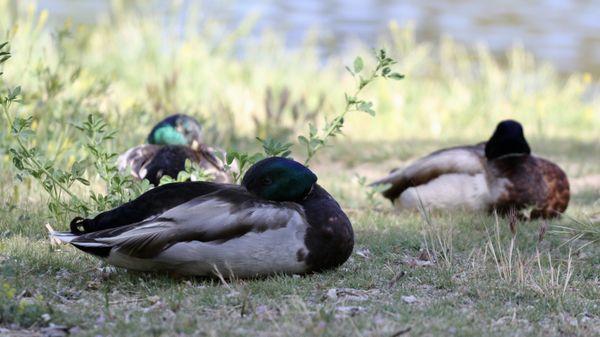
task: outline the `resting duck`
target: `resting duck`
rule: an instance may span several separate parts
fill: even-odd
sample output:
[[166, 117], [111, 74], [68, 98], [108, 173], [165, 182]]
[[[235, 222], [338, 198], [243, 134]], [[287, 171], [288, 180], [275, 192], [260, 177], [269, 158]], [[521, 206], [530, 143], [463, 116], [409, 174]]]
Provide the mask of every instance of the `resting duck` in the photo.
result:
[[566, 210], [570, 198], [568, 177], [557, 165], [545, 159], [532, 155], [528, 144], [525, 138], [521, 124], [513, 120], [507, 120], [499, 123], [491, 138], [486, 142], [470, 146], [462, 146], [439, 150], [419, 159], [403, 170], [393, 170], [389, 176], [373, 183], [372, 185], [391, 184], [389, 188], [383, 192], [383, 196], [389, 199], [401, 209], [417, 209], [422, 205], [426, 208], [459, 208], [488, 211], [496, 210], [502, 214], [512, 210], [520, 210], [531, 207], [529, 218], [549, 218], [557, 216]]
[[127, 167], [131, 167], [131, 174], [138, 179], [146, 179], [155, 186], [159, 184], [162, 176], [169, 176], [175, 179], [179, 172], [185, 170], [185, 163], [187, 159], [197, 164], [206, 172], [212, 175], [212, 181], [226, 183], [231, 182], [230, 176], [225, 172], [223, 162], [215, 156], [215, 150], [206, 146], [201, 143], [201, 126], [193, 117], [181, 114], [177, 114], [168, 117], [159, 123], [153, 128], [148, 137], [148, 144], [141, 145], [128, 150], [118, 158], [117, 165], [120, 171], [125, 171]]
[[353, 249], [353, 230], [349, 220], [336, 201], [318, 184], [316, 175], [300, 163], [280, 157], [271, 157], [258, 162], [247, 171], [240, 186], [207, 182], [188, 182], [167, 184], [154, 188], [132, 201], [90, 219], [75, 218], [71, 224], [71, 232], [51, 232], [51, 236], [63, 242], [68, 243], [85, 252], [104, 259], [111, 265], [141, 271], [165, 271], [177, 274], [206, 276], [219, 273], [227, 277], [250, 277], [278, 273], [295, 274], [326, 270], [339, 266], [347, 260]]

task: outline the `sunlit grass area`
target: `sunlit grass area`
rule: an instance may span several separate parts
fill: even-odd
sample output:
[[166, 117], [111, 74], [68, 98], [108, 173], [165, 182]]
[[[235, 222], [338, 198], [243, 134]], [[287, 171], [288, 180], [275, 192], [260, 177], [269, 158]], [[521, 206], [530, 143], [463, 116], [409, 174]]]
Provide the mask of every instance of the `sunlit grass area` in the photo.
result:
[[[7, 0], [0, 0], [0, 42], [9, 41], [12, 58], [1, 66], [0, 88], [3, 92], [21, 85], [22, 102], [11, 105], [10, 114], [23, 118], [31, 115], [33, 134], [25, 140], [56, 167], [70, 172], [75, 162], [87, 158], [85, 133], [78, 129], [91, 113], [102, 117], [116, 134], [101, 146], [116, 153], [143, 142], [155, 122], [172, 113], [183, 112], [202, 120], [207, 142], [228, 149], [259, 151], [256, 136], [295, 142], [298, 134], [307, 134], [309, 121], [320, 126], [344, 107], [344, 97], [356, 84], [344, 67], [360, 54], [368, 61], [372, 47], [384, 47], [398, 62], [395, 69], [407, 76], [403, 81], [378, 81], [365, 92], [377, 111], [375, 118], [358, 111], [348, 115], [343, 134], [318, 154], [312, 167], [324, 187], [340, 202], [354, 224], [357, 243], [349, 261], [336, 271], [304, 276], [276, 276], [252, 280], [184, 279], [114, 270], [68, 246], [51, 247], [44, 224], [66, 230], [68, 223], [59, 222], [48, 207], [49, 197], [38, 181], [16, 170], [8, 150], [17, 144], [2, 116], [0, 139], [0, 334], [37, 335], [53, 332], [86, 336], [109, 335], [304, 336], [497, 335], [569, 335], [594, 336], [600, 333], [600, 254], [597, 229], [600, 213], [600, 97], [597, 79], [586, 73], [560, 77], [551, 65], [538, 63], [526, 50], [515, 48], [500, 62], [483, 46], [463, 46], [446, 37], [437, 43], [416, 42], [414, 29], [390, 23], [389, 31], [371, 46], [357, 44], [354, 53], [322, 59], [310, 33], [301, 49], [289, 49], [275, 31], [249, 37], [256, 18], [251, 16], [233, 30], [208, 17], [188, 17], [184, 24], [168, 15], [147, 12], [115, 1], [112, 12], [94, 25], [76, 25], [66, 22], [56, 30], [46, 25], [50, 14], [21, 1], [17, 11]], [[509, 225], [512, 220], [462, 212], [423, 214], [395, 212], [387, 201], [372, 193], [363, 184], [438, 148], [486, 140], [499, 119], [516, 118], [523, 124], [534, 152], [559, 164], [571, 178], [572, 198], [565, 217], [560, 220], [525, 222]], [[87, 201], [91, 191], [104, 194], [108, 187], [90, 162], [82, 175], [91, 185], [73, 184], [71, 192]], [[294, 156], [305, 159], [300, 147], [295, 146]], [[76, 211], [66, 210], [64, 219], [79, 215]]]

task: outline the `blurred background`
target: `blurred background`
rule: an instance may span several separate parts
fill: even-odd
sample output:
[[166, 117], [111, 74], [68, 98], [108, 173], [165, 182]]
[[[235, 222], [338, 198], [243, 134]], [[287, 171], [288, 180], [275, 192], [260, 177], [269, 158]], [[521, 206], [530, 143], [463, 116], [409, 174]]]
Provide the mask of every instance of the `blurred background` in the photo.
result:
[[[250, 15], [258, 16], [251, 34], [256, 37], [266, 30], [282, 32], [288, 47], [299, 47], [311, 30], [319, 31], [319, 46], [324, 56], [342, 53], [357, 40], [368, 45], [388, 32], [388, 22], [395, 21], [402, 26], [410, 24], [415, 26], [415, 33], [418, 41], [438, 41], [443, 35], [451, 36], [462, 43], [471, 44], [484, 43], [499, 57], [503, 58], [505, 52], [516, 44], [522, 45], [541, 59], [552, 62], [561, 72], [584, 71], [598, 74], [600, 67], [600, 3], [596, 0], [539, 0], [523, 2], [514, 0], [501, 1], [451, 0], [450, 1], [386, 0], [343, 1], [319, 0], [292, 1], [288, 0], [218, 1], [213, 0], [201, 1], [182, 1], [179, 19], [183, 25], [190, 10], [200, 10], [204, 17], [223, 21], [232, 29]], [[75, 22], [89, 24], [97, 21], [99, 15], [106, 15], [110, 10], [110, 0], [44, 0], [39, 2], [40, 9], [46, 9], [54, 14], [53, 23], [58, 24], [71, 17]], [[168, 1], [147, 1], [146, 9], [161, 12], [168, 12]]]
[[[76, 126], [90, 114], [100, 114], [119, 135], [105, 145], [116, 154], [144, 142], [153, 124], [172, 113], [187, 113], [201, 120], [207, 143], [226, 149], [253, 150], [260, 148], [254, 137], [269, 137], [297, 143], [297, 135], [307, 134], [309, 122], [321, 127], [344, 108], [344, 93], [354, 92], [357, 83], [345, 69], [358, 55], [364, 58], [366, 71], [374, 64], [373, 49], [385, 48], [397, 62], [394, 70], [407, 76], [402, 81], [378, 81], [364, 91], [364, 98], [373, 101], [377, 116], [355, 111], [347, 116], [343, 137], [338, 137], [322, 160], [340, 161], [348, 165], [364, 163], [382, 164], [380, 171], [443, 146], [477, 142], [487, 139], [498, 121], [511, 117], [522, 122], [535, 152], [563, 161], [600, 156], [600, 34], [600, 2], [579, 0], [495, 1], [315, 1], [138, 1], [0, 0], [0, 34], [10, 42], [12, 57], [3, 67], [2, 87], [22, 86], [23, 103], [13, 108], [16, 116], [33, 116], [34, 145], [57, 165], [66, 168], [83, 155], [80, 145], [85, 139]], [[572, 174], [587, 175], [594, 173], [595, 160], [573, 164]], [[10, 143], [5, 128], [1, 128], [0, 139]], [[5, 152], [2, 166], [10, 167], [10, 158]], [[302, 156], [301, 146], [294, 146], [295, 156]], [[365, 176], [381, 174], [366, 169]]]
[[[346, 127], [347, 141], [366, 141], [420, 139], [438, 141], [486, 138], [499, 119], [516, 118], [523, 122], [530, 137], [597, 139], [600, 129], [597, 77], [600, 70], [600, 8], [597, 1], [540, 0], [523, 4], [517, 1], [490, 2], [466, 1], [296, 1], [138, 1], [0, 0], [0, 23], [11, 42], [13, 58], [5, 71], [5, 81], [20, 84], [34, 97], [36, 89], [55, 88], [56, 92], [37, 92], [54, 99], [27, 106], [36, 118], [42, 118], [41, 105], [60, 121], [75, 120], [89, 113], [88, 107], [105, 115], [114, 126], [128, 120], [140, 127], [116, 141], [118, 148], [140, 143], [153, 123], [170, 113], [183, 112], [202, 118], [211, 138], [225, 147], [238, 144], [240, 137], [268, 136], [293, 140], [312, 122], [322, 125], [324, 118], [343, 109], [343, 94], [354, 89], [353, 79], [344, 69], [358, 54], [368, 61], [373, 49], [386, 48], [399, 62], [396, 69], [407, 77], [398, 83], [378, 83], [365, 93], [380, 114], [375, 118], [361, 113], [351, 117]], [[92, 105], [83, 104], [68, 111], [61, 102], [65, 97], [81, 97], [91, 95], [81, 102], [97, 101]]]

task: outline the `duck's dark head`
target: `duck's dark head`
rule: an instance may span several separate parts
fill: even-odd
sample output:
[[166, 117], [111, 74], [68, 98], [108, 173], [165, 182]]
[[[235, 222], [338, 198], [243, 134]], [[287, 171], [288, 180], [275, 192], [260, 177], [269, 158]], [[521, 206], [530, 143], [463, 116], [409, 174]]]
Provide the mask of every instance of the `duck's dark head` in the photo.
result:
[[161, 121], [153, 128], [148, 137], [148, 144], [167, 145], [187, 145], [194, 148], [198, 147], [201, 143], [201, 127], [198, 121], [189, 116], [181, 114], [177, 114], [168, 117]]
[[519, 122], [512, 120], [505, 120], [498, 124], [492, 136], [485, 145], [485, 154], [487, 159], [490, 160], [506, 155], [513, 154], [530, 154], [531, 152], [530, 148], [525, 138], [522, 126]]
[[265, 199], [276, 201], [299, 201], [305, 198], [310, 192], [317, 180], [317, 176], [313, 172], [303, 165], [293, 160], [280, 157], [271, 157], [262, 160], [254, 164], [246, 173], [242, 181], [242, 185], [249, 191], [256, 195]]

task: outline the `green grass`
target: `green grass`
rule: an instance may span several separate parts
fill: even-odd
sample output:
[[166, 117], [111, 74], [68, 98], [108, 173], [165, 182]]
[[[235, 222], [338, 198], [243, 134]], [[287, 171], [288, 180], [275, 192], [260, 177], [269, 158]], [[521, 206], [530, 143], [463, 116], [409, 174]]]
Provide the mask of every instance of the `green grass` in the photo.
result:
[[[495, 244], [496, 219], [491, 216], [461, 213], [433, 214], [431, 225], [424, 222], [417, 213], [395, 213], [385, 201], [377, 199], [373, 207], [352, 177], [354, 171], [381, 175], [388, 167], [370, 168], [347, 166], [341, 176], [335, 166], [323, 160], [315, 168], [324, 184], [341, 202], [353, 221], [357, 242], [352, 258], [339, 269], [326, 273], [299, 277], [277, 276], [254, 280], [231, 280], [224, 284], [218, 280], [196, 279], [175, 279], [162, 275], [141, 274], [120, 270], [106, 271], [101, 263], [67, 246], [52, 249], [43, 228], [46, 218], [43, 204], [1, 210], [0, 285], [10, 285], [12, 297], [7, 299], [7, 289], [0, 296], [4, 326], [35, 332], [48, 325], [40, 316], [46, 312], [51, 316], [50, 322], [75, 329], [81, 336], [110, 335], [145, 335], [200, 334], [219, 336], [261, 335], [270, 336], [321, 335], [325, 336], [354, 335], [390, 336], [406, 328], [411, 328], [410, 335], [542, 335], [569, 335], [592, 336], [598, 333], [600, 326], [599, 250], [596, 244], [572, 254], [572, 274], [564, 291], [569, 246], [560, 246], [566, 238], [549, 232], [541, 243], [537, 244], [540, 222], [519, 223], [515, 242], [521, 256], [515, 260], [511, 278], [502, 277], [486, 246], [491, 241]], [[568, 214], [575, 217], [598, 211], [599, 190], [576, 188]], [[418, 258], [426, 245], [437, 249], [438, 259], [433, 265], [417, 266], [410, 262]], [[588, 154], [579, 151], [579, 157], [566, 162], [571, 179], [577, 181], [578, 166], [587, 166]], [[499, 219], [500, 248], [507, 254], [511, 235], [507, 220]], [[326, 296], [333, 289], [351, 288], [356, 297], [340, 295], [336, 300]], [[562, 267], [556, 283], [541, 282], [552, 274], [547, 256], [549, 252], [553, 268]], [[435, 240], [439, 237], [451, 250], [446, 261]], [[569, 219], [549, 221], [550, 229], [559, 224], [574, 226]], [[23, 312], [13, 308], [24, 299], [31, 300]], [[561, 158], [561, 153], [550, 150], [544, 154], [551, 158]], [[573, 150], [582, 145], [576, 142], [557, 150]], [[418, 301], [407, 304], [401, 297], [413, 295]], [[536, 249], [540, 250], [542, 267], [537, 266]], [[430, 145], [425, 143], [413, 152], [420, 153]], [[581, 170], [587, 175], [600, 173], [595, 165], [596, 171]], [[570, 246], [574, 249], [586, 241], [577, 241]], [[519, 263], [523, 263], [523, 281], [520, 276]], [[377, 152], [379, 146], [371, 145], [372, 151]]]
[[[341, 268], [326, 273], [296, 277], [282, 275], [253, 280], [181, 279], [109, 269], [98, 261], [67, 246], [51, 247], [43, 224], [50, 222], [54, 228], [67, 229], [67, 223], [56, 223], [47, 207], [47, 197], [37, 182], [26, 177], [22, 182], [15, 179], [16, 172], [6, 151], [15, 144], [3, 122], [0, 128], [0, 327], [0, 334], [33, 335], [64, 329], [81, 336], [111, 335], [302, 336], [393, 336], [410, 329], [405, 335], [509, 336], [542, 335], [596, 336], [600, 331], [600, 249], [596, 243], [579, 250], [585, 239], [564, 244], [569, 237], [552, 231], [556, 225], [578, 227], [571, 218], [592, 223], [600, 214], [600, 103], [590, 74], [574, 74], [566, 79], [558, 76], [551, 66], [538, 64], [527, 52], [517, 49], [508, 53], [508, 64], [500, 65], [485, 48], [466, 48], [446, 39], [435, 45], [415, 42], [414, 31], [391, 25], [389, 37], [380, 41], [400, 62], [396, 68], [408, 77], [398, 83], [378, 83], [365, 94], [374, 101], [379, 115], [349, 114], [343, 136], [318, 155], [312, 166], [322, 184], [339, 200], [353, 222], [356, 235], [355, 253]], [[44, 27], [44, 14], [37, 16], [22, 7], [19, 16], [12, 17], [6, 1], [0, 0], [0, 32], [8, 31], [13, 58], [4, 66], [0, 89], [23, 85], [23, 104], [14, 107], [14, 115], [34, 117], [35, 134], [30, 142], [57, 166], [68, 170], [75, 159], [84, 157], [82, 134], [70, 123], [80, 123], [90, 113], [99, 113], [121, 133], [106, 146], [117, 152], [142, 142], [155, 121], [172, 112], [185, 111], [205, 120], [207, 138], [223, 147], [256, 150], [254, 136], [275, 133], [292, 140], [307, 128], [308, 112], [324, 94], [325, 101], [316, 122], [339, 111], [344, 104], [343, 93], [354, 86], [342, 66], [351, 62], [355, 54], [319, 61], [311, 38], [301, 50], [285, 50], [280, 37], [266, 33], [251, 47], [235, 47], [251, 27], [251, 20], [224, 39], [214, 39], [224, 31], [219, 22], [203, 22], [199, 33], [190, 24], [182, 41], [156, 38], [174, 33], [151, 16], [122, 10], [95, 26], [67, 27], [59, 34], [50, 34]], [[488, 136], [497, 121], [508, 116], [523, 121], [534, 152], [561, 164], [571, 179], [573, 197], [565, 219], [548, 221], [549, 229], [542, 242], [537, 243], [541, 222], [519, 223], [512, 251], [508, 220], [462, 212], [434, 213], [429, 223], [414, 213], [397, 213], [379, 196], [369, 199], [357, 176], [373, 180], [393, 168], [440, 147], [480, 141]], [[286, 87], [293, 103], [307, 102], [299, 121], [293, 122], [290, 105], [283, 111], [280, 124], [265, 120], [265, 92], [270, 87], [278, 96]], [[95, 192], [105, 191], [104, 183], [91, 171], [85, 173]], [[73, 191], [85, 198], [90, 189], [77, 185]], [[427, 255], [437, 257], [430, 265], [418, 259]], [[366, 55], [369, 49], [360, 46], [355, 53]], [[504, 258], [492, 259], [491, 247]], [[416, 301], [408, 304], [405, 296], [414, 296]], [[263, 122], [256, 126], [253, 115]]]

